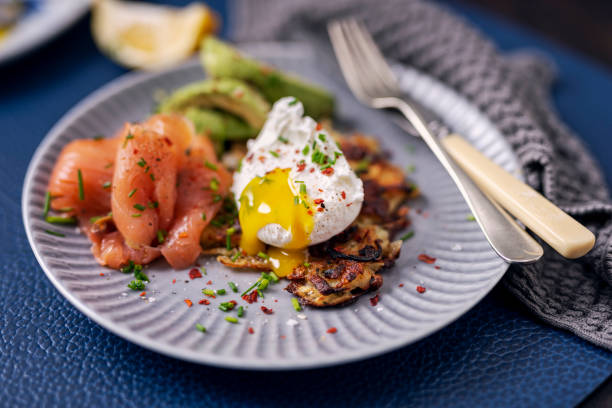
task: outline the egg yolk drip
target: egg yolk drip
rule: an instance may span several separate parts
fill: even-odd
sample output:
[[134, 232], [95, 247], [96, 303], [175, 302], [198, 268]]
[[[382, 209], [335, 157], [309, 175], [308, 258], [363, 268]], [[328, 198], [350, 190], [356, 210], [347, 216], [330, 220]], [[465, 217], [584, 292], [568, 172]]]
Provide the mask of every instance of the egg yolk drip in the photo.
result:
[[265, 244], [258, 239], [257, 234], [259, 230], [269, 224], [277, 224], [287, 231], [291, 233], [291, 241], [285, 244], [284, 248], [271, 248], [268, 252], [269, 260], [274, 271], [279, 276], [286, 276], [292, 271], [294, 267], [304, 262], [305, 256], [305, 249], [309, 243], [309, 236], [315, 225], [310, 203], [302, 183], [294, 182], [289, 178], [290, 169], [281, 169], [277, 168], [268, 173], [263, 177], [254, 177], [241, 193], [239, 217], [242, 233], [240, 246], [248, 255], [256, 255], [260, 252], [265, 251]]

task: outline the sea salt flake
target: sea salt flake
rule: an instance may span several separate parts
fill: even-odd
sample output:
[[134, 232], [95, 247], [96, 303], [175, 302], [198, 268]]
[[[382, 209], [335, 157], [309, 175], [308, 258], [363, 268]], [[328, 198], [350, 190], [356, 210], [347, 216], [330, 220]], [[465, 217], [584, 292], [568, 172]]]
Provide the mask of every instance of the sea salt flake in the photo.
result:
[[456, 251], [460, 251], [462, 250], [462, 246], [459, 244], [454, 244], [451, 248], [451, 250]]
[[297, 317], [302, 320], [307, 320], [307, 316], [305, 314], [301, 313], [296, 315], [298, 316]]
[[298, 323], [298, 321], [293, 319], [288, 319], [286, 323], [289, 326], [296, 326]]
[[378, 307], [377, 310], [379, 312], [381, 312], [385, 309], [382, 307]]

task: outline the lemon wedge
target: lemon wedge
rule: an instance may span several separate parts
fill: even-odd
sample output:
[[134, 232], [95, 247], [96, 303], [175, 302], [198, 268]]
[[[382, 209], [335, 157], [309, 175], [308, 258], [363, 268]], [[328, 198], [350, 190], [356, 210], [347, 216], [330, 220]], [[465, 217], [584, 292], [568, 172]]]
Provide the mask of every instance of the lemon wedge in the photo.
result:
[[217, 30], [218, 20], [215, 14], [205, 5], [196, 3], [180, 8], [136, 2], [127, 2], [116, 0], [95, 0], [92, 12], [92, 34], [100, 49], [116, 62], [124, 66], [152, 70], [159, 69], [173, 65], [185, 59], [197, 49], [202, 37]]

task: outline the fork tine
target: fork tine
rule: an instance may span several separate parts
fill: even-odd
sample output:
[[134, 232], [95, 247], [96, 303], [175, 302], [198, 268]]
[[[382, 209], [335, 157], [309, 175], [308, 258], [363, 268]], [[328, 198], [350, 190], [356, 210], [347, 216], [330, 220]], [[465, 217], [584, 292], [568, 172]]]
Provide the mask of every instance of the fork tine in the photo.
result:
[[342, 21], [333, 21], [328, 24], [328, 31], [332, 45], [344, 77], [349, 87], [355, 96], [363, 102], [368, 103], [369, 96], [363, 92], [364, 90], [362, 77], [356, 68], [358, 65], [348, 43], [347, 38], [343, 29]]
[[364, 56], [366, 61], [368, 61], [373, 70], [377, 73], [382, 81], [389, 87], [393, 89], [397, 89], [398, 83], [395, 75], [386, 61], [379, 48], [375, 43], [369, 32], [362, 22], [360, 22], [354, 19], [352, 19], [347, 22], [351, 28], [356, 40], [355, 42]]

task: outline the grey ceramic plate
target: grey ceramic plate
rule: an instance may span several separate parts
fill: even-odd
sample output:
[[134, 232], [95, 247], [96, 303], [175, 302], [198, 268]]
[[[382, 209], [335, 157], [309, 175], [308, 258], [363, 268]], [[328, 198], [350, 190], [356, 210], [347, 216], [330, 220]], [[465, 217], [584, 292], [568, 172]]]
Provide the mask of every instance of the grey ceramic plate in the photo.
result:
[[[52, 227], [66, 234], [62, 239], [43, 232], [50, 227], [41, 220], [43, 198], [50, 171], [62, 147], [71, 140], [101, 134], [110, 135], [126, 121], [137, 121], [146, 118], [154, 104], [153, 95], [162, 90], [169, 91], [185, 83], [202, 78], [204, 74], [196, 61], [166, 72], [154, 74], [128, 74], [91, 95], [72, 110], [50, 131], [34, 155], [26, 177], [23, 193], [23, 219], [30, 243], [43, 270], [56, 287], [73, 305], [102, 326], [122, 337], [149, 349], [181, 359], [219, 366], [250, 369], [283, 369], [310, 368], [344, 363], [377, 355], [414, 342], [449, 324], [477, 303], [501, 278], [508, 267], [491, 249], [475, 222], [468, 220], [469, 211], [451, 180], [422, 142], [403, 133], [384, 114], [359, 105], [347, 90], [334, 63], [316, 59], [308, 47], [276, 44], [247, 48], [251, 53], [286, 70], [296, 72], [333, 90], [339, 99], [339, 123], [379, 136], [385, 148], [392, 152], [394, 161], [403, 167], [412, 166], [416, 169], [410, 176], [421, 188], [424, 197], [412, 203], [413, 238], [405, 242], [401, 256], [395, 267], [385, 273], [378, 306], [372, 307], [367, 295], [347, 307], [319, 310], [307, 307], [299, 316], [291, 306], [289, 294], [283, 290], [284, 284], [274, 285], [268, 290], [263, 304], [275, 311], [271, 316], [260, 312], [261, 303], [248, 306], [246, 316], [237, 325], [226, 322], [224, 313], [217, 309], [218, 302], [239, 298], [232, 292], [206, 306], [197, 304], [203, 287], [227, 288], [227, 280], [233, 280], [242, 290], [259, 277], [256, 272], [235, 272], [220, 265], [213, 259], [199, 259], [208, 272], [203, 279], [190, 280], [187, 270], [174, 271], [162, 260], [147, 268], [151, 281], [145, 298], [126, 288], [131, 276], [100, 267], [91, 255], [88, 240], [73, 227]], [[472, 106], [453, 92], [425, 75], [409, 69], [400, 69], [402, 85], [418, 99], [436, 111], [483, 152], [508, 170], [515, 171], [516, 163], [509, 147], [489, 121]], [[434, 265], [416, 260], [421, 252], [437, 259]], [[202, 323], [209, 330], [204, 334], [195, 330], [195, 323]], [[426, 287], [426, 293], [417, 293], [417, 284]], [[188, 308], [183, 299], [193, 300], [194, 307]], [[335, 334], [326, 333], [330, 327], [338, 328]]]

